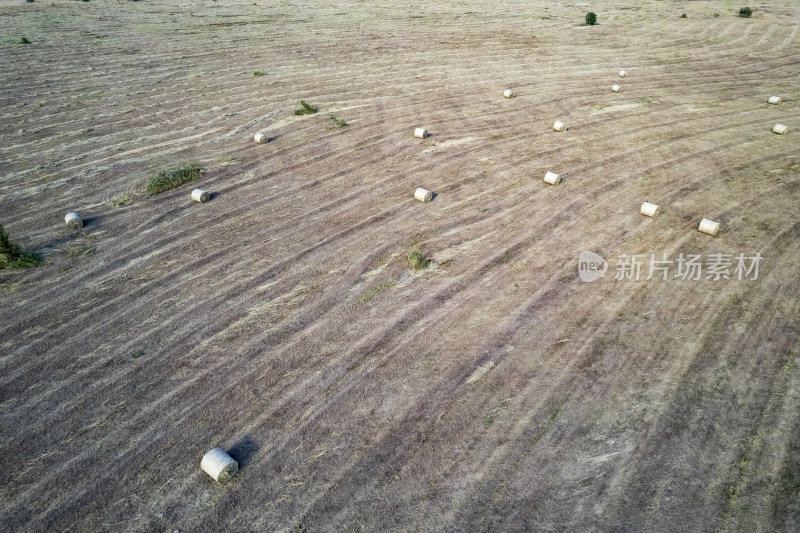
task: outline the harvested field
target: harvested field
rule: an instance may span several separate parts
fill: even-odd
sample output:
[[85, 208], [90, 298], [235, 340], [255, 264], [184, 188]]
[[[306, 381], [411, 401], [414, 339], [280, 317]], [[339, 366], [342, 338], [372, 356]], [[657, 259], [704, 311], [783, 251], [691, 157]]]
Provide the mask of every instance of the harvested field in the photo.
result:
[[[737, 17], [740, 5], [725, 1], [564, 3], [512, 0], [411, 3], [368, 0], [240, 1], [0, 1], [0, 222], [12, 240], [45, 259], [35, 270], [0, 270], [0, 520], [6, 531], [354, 532], [481, 531], [800, 531], [800, 106], [800, 4], [791, 0], [754, 5], [752, 18]], [[730, 279], [676, 279], [678, 255], [731, 255]], [[200, 179], [151, 197], [143, 191], [150, 176], [192, 161], [204, 167]], [[240, 463], [232, 483], [220, 486], [199, 468], [204, 453], [219, 446]], [[578, 256], [592, 250], [610, 263], [604, 278], [586, 284], [578, 276]], [[646, 257], [640, 280], [614, 279], [624, 255]], [[739, 254], [762, 257], [757, 278], [733, 273]], [[665, 281], [659, 272], [646, 281], [650, 253], [676, 261]], [[716, 237], [696, 231], [702, 217], [722, 224]], [[75, 210], [86, 224], [78, 231], [65, 227], [64, 215]], [[638, 214], [645, 200], [662, 206], [655, 219]], [[213, 193], [207, 204], [190, 201], [195, 186]], [[435, 192], [430, 204], [413, 199], [417, 186]], [[558, 187], [542, 182], [547, 170], [562, 175]], [[587, 10], [598, 13], [598, 26], [581, 26]], [[300, 100], [320, 111], [296, 117]], [[785, 136], [770, 132], [777, 122], [790, 128]], [[418, 126], [431, 132], [424, 140], [412, 136]], [[266, 145], [253, 142], [257, 131], [270, 137]]]

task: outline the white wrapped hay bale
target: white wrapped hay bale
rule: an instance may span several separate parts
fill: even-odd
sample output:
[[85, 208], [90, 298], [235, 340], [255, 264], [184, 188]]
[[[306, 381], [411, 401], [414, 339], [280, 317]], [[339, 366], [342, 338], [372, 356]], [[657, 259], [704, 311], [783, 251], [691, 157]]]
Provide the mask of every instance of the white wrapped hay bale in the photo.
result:
[[615, 84], [615, 85], [612, 86], [611, 90], [616, 93], [620, 93], [622, 90], [620, 85]]
[[660, 206], [649, 202], [644, 202], [639, 210], [641, 214], [649, 217], [653, 217], [657, 216], [660, 212]]
[[549, 171], [545, 174], [544, 180], [545, 182], [551, 185], [556, 185], [562, 181], [562, 180], [559, 175], [553, 172]]
[[558, 132], [561, 132], [565, 130], [565, 125], [562, 121], [558, 120], [553, 124], [553, 129]]
[[425, 139], [428, 135], [428, 131], [424, 128], [416, 128], [414, 134], [415, 137]]
[[78, 229], [83, 226], [83, 222], [79, 215], [74, 212], [69, 212], [65, 217], [65, 222], [67, 226], [73, 229]]
[[420, 187], [416, 189], [414, 195], [415, 199], [421, 202], [426, 203], [431, 202], [433, 194], [432, 192], [426, 189]]
[[781, 103], [781, 97], [777, 96], [771, 96], [768, 101], [769, 105], [770, 104], [776, 105]]
[[210, 198], [210, 193], [204, 190], [200, 189], [194, 189], [191, 194], [191, 198], [194, 202], [203, 203], [207, 202]]
[[628, 77], [628, 75], [627, 71], [623, 70], [620, 70], [618, 74], [620, 76], [618, 77], [624, 78]]
[[786, 134], [788, 131], [788, 127], [784, 125], [780, 124], [776, 124], [772, 129], [773, 133], [779, 134], [782, 135]]
[[512, 90], [508, 89], [504, 91], [504, 97], [507, 98], [514, 98], [515, 96], [515, 94]]
[[254, 134], [254, 139], [255, 143], [262, 144], [269, 142], [269, 140], [268, 136], [263, 133], [258, 133]]
[[214, 479], [220, 483], [224, 483], [230, 480], [238, 471], [238, 463], [220, 448], [214, 448], [205, 454], [201, 462], [201, 468]]
[[713, 236], [718, 234], [720, 223], [704, 218], [703, 218], [700, 223], [698, 227], [699, 231]]

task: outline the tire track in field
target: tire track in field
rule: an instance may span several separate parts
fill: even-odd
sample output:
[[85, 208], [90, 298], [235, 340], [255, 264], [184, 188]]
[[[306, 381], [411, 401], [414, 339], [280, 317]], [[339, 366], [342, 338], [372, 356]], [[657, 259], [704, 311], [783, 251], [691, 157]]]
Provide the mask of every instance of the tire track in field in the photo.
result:
[[580, 172], [581, 170], [582, 169], [578, 168], [576, 173], [578, 174], [582, 173]]

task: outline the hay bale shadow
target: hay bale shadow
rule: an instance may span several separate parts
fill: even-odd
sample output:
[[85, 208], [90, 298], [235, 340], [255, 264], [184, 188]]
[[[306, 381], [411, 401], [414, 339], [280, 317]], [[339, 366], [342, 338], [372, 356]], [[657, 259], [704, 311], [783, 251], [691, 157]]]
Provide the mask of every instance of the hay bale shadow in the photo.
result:
[[95, 226], [97, 223], [99, 226], [100, 218], [96, 216], [93, 217], [83, 218], [82, 217], [82, 221], [83, 223], [82, 228], [86, 228], [91, 226]]
[[235, 443], [233, 447], [226, 452], [238, 463], [240, 470], [246, 467], [251, 461], [260, 448], [249, 436], [245, 436]]

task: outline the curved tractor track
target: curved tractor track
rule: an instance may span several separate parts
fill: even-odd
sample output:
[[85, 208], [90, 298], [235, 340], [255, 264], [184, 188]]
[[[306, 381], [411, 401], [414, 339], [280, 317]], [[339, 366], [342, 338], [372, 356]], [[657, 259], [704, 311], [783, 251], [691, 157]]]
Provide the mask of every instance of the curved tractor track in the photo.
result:
[[[457, 3], [317, 2], [0, 1], [0, 222], [14, 240], [45, 259], [36, 270], [0, 272], [0, 521], [8, 531], [795, 531], [800, 529], [800, 246], [800, 35], [800, 5], [787, 0], [756, 8], [751, 19], [739, 18], [729, 2], [607, 2], [593, 27], [580, 26], [587, 7], [546, 2], [469, 0]], [[761, 254], [758, 279], [667, 279], [614, 279], [620, 255]], [[164, 168], [193, 160], [206, 169], [196, 185], [214, 193], [206, 205], [189, 202], [190, 184], [150, 198], [141, 191], [147, 177]], [[229, 486], [218, 485], [198, 468], [203, 453], [219, 445], [242, 467]], [[587, 249], [610, 261], [605, 277], [586, 284], [577, 275], [578, 256]], [[715, 238], [695, 230], [703, 216], [722, 223]], [[79, 211], [87, 224], [77, 232], [62, 225], [68, 211]], [[644, 200], [661, 204], [663, 213], [652, 220], [637, 213]], [[431, 264], [415, 271], [405, 257], [417, 248]], [[412, 200], [418, 185], [437, 193], [429, 205]], [[301, 99], [319, 107], [316, 115], [294, 116]], [[549, 169], [565, 178], [554, 188], [541, 180]], [[784, 137], [770, 132], [775, 122], [790, 126]], [[411, 136], [417, 126], [432, 132], [425, 140]], [[253, 144], [256, 131], [271, 137], [268, 144]], [[551, 129], [557, 118], [569, 128], [559, 134]]]

